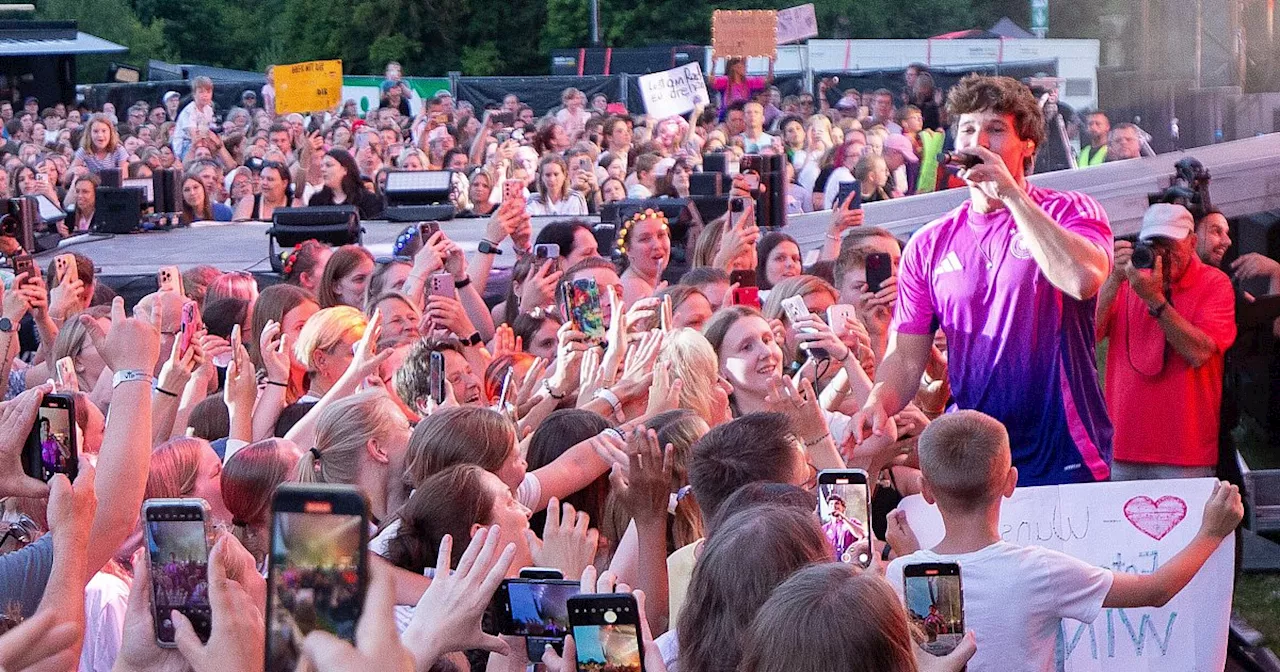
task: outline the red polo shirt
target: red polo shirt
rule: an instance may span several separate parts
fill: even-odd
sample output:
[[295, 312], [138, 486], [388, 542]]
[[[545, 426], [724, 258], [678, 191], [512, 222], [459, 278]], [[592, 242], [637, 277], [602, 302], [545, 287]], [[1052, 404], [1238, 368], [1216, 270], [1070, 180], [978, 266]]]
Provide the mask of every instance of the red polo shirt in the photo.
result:
[[1223, 378], [1224, 354], [1236, 338], [1234, 292], [1228, 275], [1194, 257], [1192, 265], [1172, 287], [1171, 309], [1208, 335], [1216, 345], [1216, 353], [1196, 369], [1169, 344], [1156, 319], [1150, 317], [1145, 304], [1126, 283], [1122, 285], [1106, 321], [1109, 340], [1105, 387], [1106, 404], [1114, 427], [1114, 460], [1191, 467], [1214, 466], [1218, 459], [1218, 440]]

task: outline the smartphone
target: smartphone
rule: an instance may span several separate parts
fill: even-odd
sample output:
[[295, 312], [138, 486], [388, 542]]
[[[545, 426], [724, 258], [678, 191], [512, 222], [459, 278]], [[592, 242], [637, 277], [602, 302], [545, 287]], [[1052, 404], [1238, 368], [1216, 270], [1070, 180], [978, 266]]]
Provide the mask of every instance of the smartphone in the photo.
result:
[[508, 416], [509, 403], [512, 379], [514, 374], [514, 366], [508, 366], [505, 373], [498, 397], [495, 404], [495, 410]]
[[560, 257], [560, 246], [555, 243], [549, 243], [547, 244], [538, 244], [534, 246], [534, 255], [536, 259], [554, 259]]
[[662, 296], [662, 304], [659, 313], [659, 327], [661, 331], [666, 332], [671, 330], [672, 326], [668, 321], [668, 315], [673, 313], [673, 304], [671, 295], [667, 294]]
[[35, 176], [37, 182], [44, 183], [48, 181], [48, 175], [44, 173], [37, 172]]
[[183, 290], [181, 273], [177, 266], [164, 266], [159, 269], [158, 274], [158, 284], [160, 292], [170, 291], [182, 294]]
[[532, 566], [519, 569], [519, 578], [526, 579], [564, 579], [563, 572], [559, 569], [544, 567]]
[[[784, 299], [781, 303], [783, 310], [792, 324], [800, 320], [810, 318], [812, 314], [804, 302], [803, 297], [798, 295]], [[816, 359], [829, 359], [829, 353], [823, 348], [810, 347], [806, 350], [802, 350], [796, 361], [802, 362], [804, 352]], [[805, 328], [804, 333], [816, 333], [813, 328]]]
[[755, 286], [741, 286], [733, 290], [732, 305], [742, 305], [751, 306], [759, 310], [762, 305], [759, 294], [759, 289]]
[[524, 200], [523, 194], [524, 194], [525, 183], [521, 180], [517, 179], [506, 179], [503, 184], [503, 194], [504, 200]]
[[174, 627], [171, 612], [176, 610], [187, 618], [202, 641], [207, 643], [211, 630], [211, 610], [208, 592], [208, 565], [210, 525], [209, 504], [201, 498], [175, 498], [171, 499], [148, 499], [143, 504], [144, 528], [150, 566], [154, 630], [157, 644], [165, 648], [175, 648]]
[[55, 280], [57, 284], [61, 285], [68, 276], [78, 276], [78, 270], [76, 266], [76, 259], [74, 255], [70, 254], [63, 254], [55, 257], [54, 261], [55, 273]]
[[842, 337], [848, 334], [848, 330], [844, 327], [849, 320], [857, 321], [856, 307], [845, 304], [836, 304], [831, 306], [827, 310], [826, 317], [827, 323], [838, 336]]
[[579, 595], [568, 599], [569, 618], [577, 650], [576, 669], [580, 672], [594, 672], [598, 670], [608, 670], [618, 672], [641, 672], [643, 668], [643, 650], [638, 610], [634, 596], [624, 593]]
[[429, 391], [436, 404], [443, 404], [446, 396], [445, 382], [446, 380], [443, 353], [438, 351], [434, 351], [430, 353], [429, 368]]
[[438, 296], [452, 298], [456, 298], [457, 292], [454, 283], [454, 278], [452, 274], [448, 272], [438, 272], [431, 275], [430, 280], [430, 296]]
[[[746, 207], [746, 198], [737, 196], [729, 198], [729, 213], [740, 213], [745, 211]], [[730, 225], [732, 222], [732, 217], [730, 217]]]
[[343, 485], [285, 483], [278, 488], [273, 499], [267, 605], [266, 672], [292, 672], [297, 669], [304, 637], [313, 630], [326, 631], [353, 643], [360, 614], [368, 581], [367, 553], [369, 514], [366, 500], [356, 487]]
[[906, 565], [904, 569], [904, 599], [909, 617], [924, 635], [926, 639], [920, 644], [927, 652], [936, 656], [943, 656], [952, 652], [964, 637], [963, 595], [960, 568], [957, 563], [922, 563]]
[[874, 293], [879, 292], [884, 282], [892, 276], [892, 264], [890, 255], [886, 253], [873, 253], [866, 256], [865, 269], [868, 291]]
[[434, 234], [440, 230], [440, 225], [438, 221], [425, 221], [418, 224], [419, 238], [424, 245]]
[[853, 203], [850, 207], [857, 208], [861, 208], [861, 199], [860, 186], [857, 180], [840, 182], [833, 207], [842, 207], [845, 202], [850, 198], [854, 199]]
[[513, 126], [515, 118], [513, 113], [509, 112], [494, 112], [490, 114], [490, 119], [494, 125], [505, 127]]
[[37, 272], [34, 259], [31, 255], [27, 254], [12, 256], [11, 262], [15, 277], [24, 272], [28, 274], [28, 278], [32, 278]]
[[758, 287], [756, 270], [734, 270], [729, 275], [729, 284], [737, 284], [740, 288], [745, 287]]
[[596, 281], [592, 278], [582, 278], [569, 282], [563, 283], [564, 305], [567, 313], [566, 318], [573, 321], [575, 328], [587, 335], [590, 340], [595, 343], [603, 342], [606, 337], [602, 306]]
[[181, 316], [179, 354], [181, 355], [186, 353], [190, 346], [198, 326], [198, 320], [199, 314], [197, 304], [193, 301], [189, 301], [183, 304]]
[[494, 596], [494, 612], [497, 616], [500, 635], [562, 639], [569, 633], [569, 620], [567, 600], [580, 593], [580, 582], [561, 579], [532, 579], [520, 578], [503, 580]]
[[760, 176], [758, 172], [752, 171], [749, 171], [742, 173], [744, 179], [748, 190], [754, 193], [758, 191], [760, 187]]
[[869, 566], [872, 558], [872, 534], [868, 477], [865, 471], [858, 469], [842, 470], [822, 470], [818, 476], [818, 513], [823, 530], [832, 547], [834, 560], [850, 564], [857, 564], [863, 567]]
[[74, 359], [70, 357], [63, 357], [55, 363], [56, 392], [69, 393], [79, 392], [78, 377], [76, 373]]
[[78, 450], [75, 420], [75, 398], [68, 394], [45, 394], [28, 437], [24, 452], [24, 470], [28, 475], [48, 482], [55, 474], [63, 473], [73, 482], [78, 474]]

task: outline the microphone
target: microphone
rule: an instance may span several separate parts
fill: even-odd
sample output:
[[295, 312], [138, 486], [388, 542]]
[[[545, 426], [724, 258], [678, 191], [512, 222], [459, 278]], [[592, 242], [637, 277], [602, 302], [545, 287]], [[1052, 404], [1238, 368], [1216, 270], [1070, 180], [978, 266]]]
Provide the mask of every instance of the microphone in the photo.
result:
[[943, 151], [937, 155], [937, 161], [939, 165], [946, 165], [970, 169], [978, 165], [983, 163], [983, 159], [977, 155]]

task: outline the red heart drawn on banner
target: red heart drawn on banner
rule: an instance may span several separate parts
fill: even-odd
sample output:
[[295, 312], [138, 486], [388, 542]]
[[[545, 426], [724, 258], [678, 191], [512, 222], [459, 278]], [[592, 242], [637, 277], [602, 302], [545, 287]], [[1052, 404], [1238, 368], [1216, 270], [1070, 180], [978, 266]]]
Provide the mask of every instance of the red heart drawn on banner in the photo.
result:
[[1127, 501], [1123, 507], [1124, 515], [1135, 528], [1156, 540], [1161, 540], [1186, 517], [1187, 505], [1183, 499], [1167, 495], [1153, 501], [1150, 497], [1144, 496], [1134, 497]]

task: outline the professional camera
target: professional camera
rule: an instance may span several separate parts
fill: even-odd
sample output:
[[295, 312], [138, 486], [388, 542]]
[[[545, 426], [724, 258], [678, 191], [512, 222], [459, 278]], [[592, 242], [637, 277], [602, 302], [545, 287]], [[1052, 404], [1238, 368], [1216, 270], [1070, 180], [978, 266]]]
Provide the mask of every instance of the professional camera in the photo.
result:
[[1148, 242], [1139, 240], [1134, 244], [1132, 252], [1131, 261], [1134, 268], [1151, 270], [1154, 269], [1155, 263], [1158, 253], [1152, 245]]
[[1209, 190], [1211, 175], [1201, 162], [1191, 156], [1178, 161], [1175, 165], [1175, 173], [1168, 188], [1160, 192], [1148, 194], [1148, 204], [1167, 203], [1184, 205], [1197, 221], [1211, 209]]

